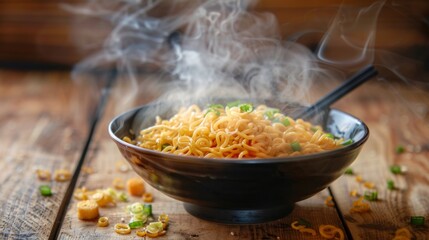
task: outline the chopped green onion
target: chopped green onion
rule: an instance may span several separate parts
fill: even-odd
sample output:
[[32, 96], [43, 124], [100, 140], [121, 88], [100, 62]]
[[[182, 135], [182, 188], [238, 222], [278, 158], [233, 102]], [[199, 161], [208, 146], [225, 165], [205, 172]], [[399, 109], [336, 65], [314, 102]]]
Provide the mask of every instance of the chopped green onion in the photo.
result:
[[402, 172], [401, 166], [397, 165], [394, 165], [390, 166], [390, 171], [394, 174], [401, 174]]
[[152, 214], [152, 205], [150, 204], [144, 204], [143, 207], [143, 213], [148, 216], [151, 216]]
[[393, 180], [388, 180], [387, 183], [387, 188], [390, 190], [394, 190], [395, 188], [395, 182], [394, 184]]
[[291, 124], [289, 119], [286, 117], [285, 117], [282, 122], [283, 125], [285, 126], [289, 126]]
[[271, 120], [272, 119], [273, 119], [275, 114], [280, 112], [280, 110], [275, 108], [268, 108], [265, 112], [264, 114], [266, 118]]
[[334, 135], [332, 133], [328, 133], [324, 135], [328, 138], [334, 139]]
[[40, 192], [42, 196], [51, 196], [52, 194], [51, 188], [49, 186], [45, 185], [41, 185], [39, 188]]
[[144, 222], [142, 221], [134, 221], [132, 222], [131, 222], [128, 224], [131, 229], [133, 229], [140, 228], [144, 226]]
[[132, 220], [131, 218], [131, 222], [138, 221], [143, 221], [141, 222], [146, 223], [148, 219], [148, 216], [147, 216], [142, 213], [140, 214], [133, 215]]
[[240, 104], [239, 107], [241, 112], [252, 112], [253, 110], [254, 109], [252, 104], [247, 103], [245, 104]]
[[354, 173], [352, 168], [347, 168], [344, 173], [345, 174], [349, 175], [353, 175]]
[[349, 145], [353, 143], [353, 140], [352, 139], [348, 139], [348, 140], [343, 142], [342, 145], [345, 146]]
[[163, 150], [167, 147], [171, 145], [167, 143], [164, 144], [162, 144], [161, 149], [162, 150]]
[[377, 201], [378, 197], [378, 192], [376, 191], [365, 191], [364, 196], [365, 199], [369, 201]]
[[224, 107], [223, 105], [219, 104], [212, 104], [210, 105], [209, 105], [207, 110], [205, 114], [206, 115], [211, 112], [215, 113], [218, 117], [220, 114], [220, 113], [219, 109], [223, 109]]
[[146, 231], [152, 233], [157, 233], [162, 231], [163, 229], [163, 223], [159, 221], [158, 222], [154, 222], [148, 223], [150, 224], [146, 227]]
[[215, 109], [222, 109], [225, 107], [223, 105], [219, 104], [212, 104], [208, 105], [208, 108]]
[[290, 145], [293, 151], [299, 151], [301, 150], [301, 146], [299, 142], [292, 142]]
[[118, 199], [123, 202], [127, 202], [128, 200], [128, 198], [126, 194], [122, 192], [120, 194], [119, 192]]
[[144, 208], [143, 204], [139, 203], [135, 203], [129, 206], [127, 206], [127, 208], [130, 213], [134, 215], [142, 214], [144, 210]]
[[395, 152], [398, 154], [404, 153], [405, 151], [405, 147], [401, 145], [399, 145], [395, 148]]
[[205, 116], [209, 113], [212, 112], [216, 114], [218, 116], [220, 116], [220, 111], [218, 111], [218, 110], [213, 108], [209, 108], [206, 112], [204, 116]]
[[307, 227], [311, 227], [312, 225], [308, 220], [301, 218], [299, 218], [298, 221], [298, 225], [303, 225]]
[[411, 225], [416, 226], [423, 226], [425, 223], [425, 217], [421, 216], [411, 216], [410, 221]]
[[228, 108], [229, 107], [230, 108], [239, 106], [241, 102], [238, 100], [236, 101], [230, 102], [226, 104]]
[[311, 127], [310, 130], [314, 132], [318, 131], [320, 129], [316, 127]]

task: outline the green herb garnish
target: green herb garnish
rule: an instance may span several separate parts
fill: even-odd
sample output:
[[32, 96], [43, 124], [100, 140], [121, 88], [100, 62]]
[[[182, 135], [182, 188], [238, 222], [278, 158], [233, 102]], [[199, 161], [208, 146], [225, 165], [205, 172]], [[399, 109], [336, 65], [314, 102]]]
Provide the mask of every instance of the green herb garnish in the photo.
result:
[[268, 108], [265, 112], [264, 114], [266, 118], [271, 120], [273, 119], [275, 114], [280, 112], [280, 110], [275, 108]]
[[286, 117], [285, 117], [282, 122], [283, 125], [285, 126], [289, 126], [291, 124], [289, 119]]
[[166, 147], [171, 146], [170, 144], [166, 143], [164, 144], [162, 144], [161, 149], [161, 151], [165, 149]]
[[45, 185], [41, 185], [39, 188], [39, 190], [42, 196], [51, 196], [52, 194], [51, 188], [49, 186]]
[[225, 107], [221, 104], [211, 104], [207, 106], [209, 107], [207, 108], [216, 109], [222, 109]]
[[387, 183], [387, 188], [390, 190], [394, 190], [395, 188], [395, 184], [393, 180], [388, 180]]
[[252, 104], [247, 103], [245, 104], [240, 104], [239, 107], [241, 112], [252, 112], [253, 110], [254, 109]]
[[128, 200], [128, 196], [124, 193], [122, 192], [118, 195], [118, 199], [123, 202], [127, 202]]
[[310, 127], [310, 130], [314, 132], [318, 131], [320, 129], [316, 127]]
[[394, 165], [390, 166], [390, 171], [394, 174], [401, 174], [402, 172], [401, 166], [397, 165]]
[[414, 226], [423, 226], [425, 223], [425, 217], [421, 216], [411, 216], [410, 220], [410, 224]]
[[405, 147], [401, 145], [399, 145], [395, 148], [395, 152], [398, 154], [404, 153], [405, 151]]
[[341, 144], [344, 146], [345, 146], [349, 145], [353, 143], [353, 140], [351, 139], [349, 139], [345, 141]]
[[328, 133], [324, 135], [328, 138], [334, 139], [334, 135], [332, 133]]
[[144, 226], [144, 222], [142, 221], [134, 221], [132, 222], [131, 222], [128, 224], [131, 229], [133, 229], [140, 228]]
[[354, 173], [352, 168], [347, 168], [344, 173], [345, 174], [349, 175], [353, 175]]
[[378, 192], [376, 191], [365, 191], [364, 196], [365, 199], [369, 201], [377, 201], [378, 199]]
[[293, 151], [299, 151], [301, 150], [301, 146], [299, 142], [292, 142], [290, 145]]
[[152, 205], [150, 204], [144, 204], [143, 207], [143, 213], [147, 216], [151, 216], [152, 214]]
[[241, 103], [238, 99], [237, 101], [230, 102], [225, 105], [230, 108], [239, 106]]

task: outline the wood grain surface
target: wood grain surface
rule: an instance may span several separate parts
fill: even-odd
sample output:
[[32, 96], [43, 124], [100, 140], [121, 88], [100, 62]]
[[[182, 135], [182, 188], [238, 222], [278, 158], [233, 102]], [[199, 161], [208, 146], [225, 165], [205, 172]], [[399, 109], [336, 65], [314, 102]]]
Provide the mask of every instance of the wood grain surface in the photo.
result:
[[[410, 216], [424, 216], [427, 220], [429, 216], [429, 154], [428, 149], [418, 152], [407, 151], [401, 154], [395, 152], [396, 147], [402, 145], [408, 149], [412, 149], [429, 144], [429, 97], [427, 89], [417, 88], [412, 82], [407, 85], [382, 81], [375, 84], [369, 84], [363, 86], [338, 103], [336, 107], [346, 110], [362, 119], [368, 126], [370, 130], [370, 136], [357, 160], [352, 165], [355, 174], [351, 176], [343, 176], [332, 184], [332, 189], [336, 200], [347, 222], [347, 225], [356, 239], [392, 239], [397, 229], [405, 227], [411, 231], [416, 239], [429, 239], [428, 223], [423, 227], [411, 227], [410, 222]], [[366, 181], [374, 182], [380, 199], [375, 202], [370, 202], [371, 212], [363, 214], [350, 213], [352, 202], [357, 199], [349, 196], [349, 192], [356, 189], [361, 195], [370, 189], [364, 187], [362, 183], [358, 183], [355, 178], [360, 175]], [[404, 167], [408, 170], [403, 174], [396, 175], [391, 173], [389, 169], [391, 165], [399, 165]], [[387, 190], [387, 180], [394, 180], [396, 190]]]
[[[333, 224], [351, 233], [353, 239], [393, 239], [396, 229], [406, 227], [413, 233], [413, 239], [429, 239], [429, 226], [414, 227], [410, 225], [410, 217], [416, 215], [429, 219], [429, 148], [429, 96], [427, 87], [410, 82], [405, 83], [393, 82], [380, 78], [363, 85], [333, 105], [333, 107], [346, 111], [363, 120], [370, 127], [370, 136], [357, 160], [353, 164], [354, 175], [344, 175], [330, 186], [330, 191], [325, 190], [310, 198], [297, 203], [293, 212], [284, 218], [263, 224], [247, 225], [224, 225], [201, 220], [188, 214], [179, 202], [146, 185], [147, 191], [154, 194], [153, 211], [155, 215], [166, 212], [172, 220], [167, 233], [162, 239], [323, 239], [319, 236], [304, 235], [290, 228], [290, 223], [301, 218], [310, 221], [315, 228], [322, 224]], [[55, 72], [41, 73], [0, 71], [0, 123], [0, 170], [0, 239], [47, 239], [52, 233], [55, 220], [69, 183], [45, 182], [38, 180], [34, 172], [37, 168], [52, 170], [63, 168], [73, 171], [82, 152], [84, 143], [87, 139], [90, 122], [101, 95], [96, 90], [101, 85], [92, 81], [71, 81], [67, 73]], [[151, 83], [149, 76], [139, 85], [130, 85], [126, 82], [116, 83], [111, 90], [103, 117], [99, 120], [95, 133], [85, 157], [83, 165], [94, 169], [93, 173], [80, 172], [77, 186], [95, 189], [111, 187], [115, 176], [126, 180], [137, 175], [130, 169], [124, 172], [116, 169], [117, 162], [125, 162], [107, 132], [107, 125], [114, 116], [137, 105], [143, 104], [160, 95], [162, 88], [149, 92], [139, 92]], [[117, 207], [100, 208], [101, 215], [110, 217], [111, 225], [107, 228], [99, 228], [94, 221], [81, 221], [76, 218], [76, 200], [72, 199], [66, 210], [58, 237], [60, 239], [140, 239], [133, 233], [127, 236], [116, 235], [112, 226], [123, 219], [128, 222], [129, 217], [124, 209], [126, 205], [142, 199], [130, 196], [129, 203], [118, 203]], [[366, 181], [374, 182], [380, 200], [370, 203], [371, 211], [367, 213], [350, 213], [351, 203], [357, 199], [349, 194], [355, 188], [360, 195], [369, 190], [355, 180], [359, 175]], [[53, 197], [42, 197], [38, 191], [40, 184], [51, 185], [54, 193]], [[392, 174], [388, 169], [393, 163], [406, 167], [407, 171], [399, 175]], [[324, 201], [331, 191], [338, 208], [325, 206]], [[405, 145], [407, 152], [400, 154], [394, 152], [397, 145]], [[396, 186], [395, 190], [387, 190], [386, 180], [393, 180]], [[314, 96], [324, 95], [328, 86], [316, 89]], [[130, 97], [134, 93], [137, 98]]]
[[[58, 169], [66, 169], [73, 172], [75, 163], [81, 153], [83, 143], [87, 136], [89, 111], [84, 109], [91, 106], [90, 98], [85, 98], [85, 91], [77, 91], [69, 77], [68, 73], [55, 72], [43, 73], [24, 73], [0, 71], [0, 137], [0, 198], [0, 239], [47, 239], [51, 231], [53, 222], [56, 216], [65, 191], [69, 182], [39, 181], [35, 173], [36, 169], [44, 169], [53, 172]], [[53, 193], [52, 197], [42, 197], [38, 189], [41, 184], [51, 186]], [[86, 102], [75, 101], [81, 99]]]

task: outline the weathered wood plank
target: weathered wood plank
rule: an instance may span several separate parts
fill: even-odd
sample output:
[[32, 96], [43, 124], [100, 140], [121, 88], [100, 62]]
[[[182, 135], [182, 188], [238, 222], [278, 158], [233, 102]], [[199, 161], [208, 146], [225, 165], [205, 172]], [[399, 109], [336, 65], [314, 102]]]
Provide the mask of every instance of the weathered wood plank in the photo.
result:
[[[77, 109], [79, 103], [90, 107], [93, 99], [85, 98], [85, 91], [77, 92], [74, 84], [66, 72], [34, 73], [23, 73], [0, 71], [0, 100], [1, 104], [0, 113], [0, 137], [0, 170], [0, 239], [47, 239], [51, 231], [52, 226], [68, 183], [62, 183], [53, 181], [43, 182], [38, 179], [35, 173], [35, 169], [45, 169], [51, 171], [62, 168], [73, 171], [74, 164], [81, 152], [82, 146], [88, 130], [88, 116], [90, 112], [82, 105]], [[53, 192], [53, 197], [43, 197], [39, 192], [38, 187], [43, 184], [51, 185]]]
[[[391, 84], [387, 82], [365, 85], [342, 101], [339, 102], [337, 106], [355, 115], [367, 123], [370, 129], [370, 137], [361, 154], [352, 166], [356, 176], [343, 176], [332, 185], [332, 189], [338, 204], [355, 239], [392, 239], [397, 229], [406, 226], [414, 235], [415, 239], [429, 239], [429, 230], [427, 222], [424, 227], [415, 228], [410, 226], [410, 216], [417, 215], [429, 218], [429, 179], [428, 175], [429, 169], [429, 154], [428, 150], [417, 153], [409, 153], [397, 154], [394, 149], [399, 145], [411, 145], [416, 146], [428, 143], [429, 129], [429, 98], [428, 92], [411, 85], [397, 84]], [[354, 178], [360, 174], [364, 180], [374, 182], [380, 199], [375, 202], [370, 202], [371, 213], [349, 213], [352, 204], [357, 198], [350, 197], [349, 192], [355, 189], [361, 194], [368, 190]], [[389, 167], [394, 164], [407, 166], [408, 172], [402, 175], [394, 175], [389, 171]], [[388, 191], [386, 182], [390, 179], [393, 180], [397, 189]]]
[[[155, 215], [165, 212], [170, 216], [171, 224], [166, 235], [158, 239], [208, 239], [212, 240], [235, 239], [320, 239], [320, 237], [312, 237], [308, 235], [303, 235], [289, 226], [293, 221], [303, 218], [311, 222], [315, 228], [322, 224], [332, 224], [342, 228], [341, 222], [334, 208], [325, 206], [324, 201], [330, 194], [325, 190], [311, 198], [298, 203], [290, 215], [282, 219], [264, 224], [248, 225], [224, 225], [201, 220], [188, 214], [184, 209], [181, 202], [175, 200], [165, 195], [146, 184], [148, 191], [154, 194], [153, 211]], [[116, 177], [126, 180], [137, 175], [133, 171], [123, 172], [117, 170], [115, 165], [119, 161], [125, 162], [113, 142], [109, 137], [107, 131], [107, 126], [110, 120], [119, 112], [127, 110], [133, 106], [141, 104], [158, 95], [154, 91], [152, 97], [140, 93], [137, 101], [119, 102], [131, 91], [122, 83], [117, 85], [112, 94], [105, 114], [97, 129], [96, 137], [84, 165], [92, 168], [96, 171], [91, 174], [82, 174], [79, 179], [78, 186], [93, 189], [112, 187], [112, 181]], [[129, 203], [118, 203], [118, 207], [100, 208], [100, 215], [110, 217], [111, 225], [107, 228], [98, 228], [95, 221], [81, 221], [77, 219], [76, 210], [77, 199], [72, 201], [64, 220], [59, 239], [123, 239], [124, 237], [115, 233], [112, 226], [123, 218], [128, 222], [130, 217], [124, 210], [125, 205], [142, 200], [131, 196]], [[134, 232], [127, 238], [134, 238], [139, 239]], [[147, 87], [148, 82], [141, 84]]]

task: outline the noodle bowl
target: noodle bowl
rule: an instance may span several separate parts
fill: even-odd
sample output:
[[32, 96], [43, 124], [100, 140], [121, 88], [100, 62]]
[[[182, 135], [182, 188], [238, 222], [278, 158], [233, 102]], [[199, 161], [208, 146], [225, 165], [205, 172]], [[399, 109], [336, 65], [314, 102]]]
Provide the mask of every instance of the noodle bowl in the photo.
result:
[[310, 123], [300, 119], [295, 120], [281, 113], [278, 109], [270, 108], [265, 105], [259, 105], [255, 108], [249, 103], [232, 102], [225, 106], [218, 104], [209, 105], [209, 107], [202, 109], [196, 105], [180, 109], [178, 113], [169, 119], [161, 119], [158, 115], [155, 125], [141, 130], [139, 135], [133, 140], [125, 136], [124, 140], [144, 148], [174, 154], [195, 156], [209, 158], [262, 158], [294, 156], [315, 153], [339, 148], [344, 140], [334, 138], [332, 134], [326, 134], [320, 126], [314, 126]]
[[[204, 107], [208, 103], [224, 103], [222, 107], [213, 105], [205, 109], [182, 104], [189, 107], [179, 111], [177, 101], [159, 101], [140, 106], [116, 116], [109, 125], [109, 133], [122, 155], [129, 163], [138, 175], [154, 188], [167, 195], [183, 202], [186, 211], [200, 218], [223, 223], [259, 223], [278, 219], [290, 213], [294, 207], [294, 203], [309, 197], [325, 188], [336, 179], [343, 175], [344, 171], [356, 158], [369, 136], [369, 129], [362, 121], [344, 112], [334, 109], [327, 109], [319, 112], [311, 121], [336, 136], [346, 140], [340, 146], [341, 139], [332, 139], [330, 135], [322, 132], [321, 128], [280, 114], [280, 112], [292, 114], [301, 111], [300, 105], [279, 100], [240, 100], [244, 102], [251, 101], [265, 106], [253, 107], [246, 104], [242, 105], [223, 107], [230, 99], [198, 99], [192, 102]], [[246, 144], [252, 147], [259, 143], [261, 149], [272, 150], [277, 143], [285, 154], [302, 154], [293, 156], [261, 158], [253, 152], [243, 147], [248, 154], [239, 159], [239, 151], [233, 153], [236, 158], [201, 157], [190, 155], [204, 150], [208, 153], [215, 154], [208, 146], [214, 149], [228, 149], [226, 143], [241, 144], [234, 138], [245, 140]], [[298, 142], [300, 147], [285, 140], [283, 145], [278, 143], [275, 136], [283, 137], [292, 131], [298, 138], [291, 140]], [[319, 145], [322, 151], [315, 153], [304, 153], [308, 143]], [[155, 150], [138, 146], [144, 142], [142, 137], [155, 137], [145, 142], [152, 145]], [[325, 141], [336, 143], [336, 149], [330, 150], [326, 148]], [[219, 145], [215, 136], [215, 125], [225, 133], [218, 136]], [[190, 150], [173, 154], [169, 152], [179, 150], [179, 146]], [[267, 136], [261, 137], [255, 133], [262, 133]], [[222, 152], [226, 156], [234, 151], [233, 147], [230, 153]], [[229, 116], [229, 121], [220, 120]], [[276, 107], [280, 110], [270, 108], [266, 106]], [[343, 147], [347, 142], [352, 144]], [[184, 138], [179, 140], [178, 134]], [[259, 154], [263, 151], [258, 149]]]

